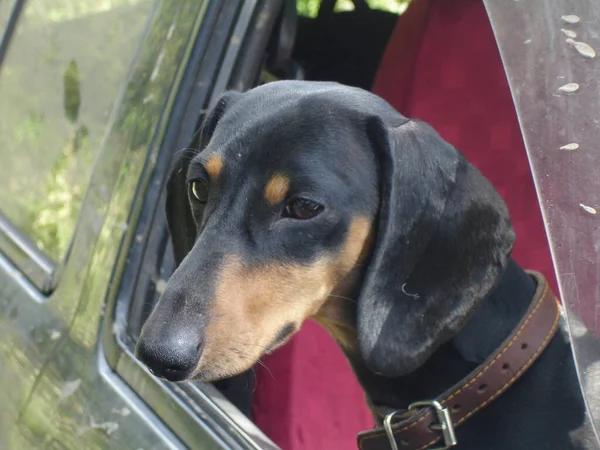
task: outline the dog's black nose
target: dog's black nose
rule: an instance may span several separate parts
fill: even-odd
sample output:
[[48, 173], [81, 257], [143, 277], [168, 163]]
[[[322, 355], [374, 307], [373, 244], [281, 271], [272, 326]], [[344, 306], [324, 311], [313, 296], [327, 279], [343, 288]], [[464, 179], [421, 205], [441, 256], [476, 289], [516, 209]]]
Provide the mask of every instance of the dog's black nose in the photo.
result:
[[185, 380], [192, 374], [200, 359], [204, 346], [204, 340], [202, 334], [195, 330], [178, 329], [165, 333], [156, 334], [143, 332], [136, 346], [135, 353], [136, 357], [147, 366], [154, 375], [173, 382]]

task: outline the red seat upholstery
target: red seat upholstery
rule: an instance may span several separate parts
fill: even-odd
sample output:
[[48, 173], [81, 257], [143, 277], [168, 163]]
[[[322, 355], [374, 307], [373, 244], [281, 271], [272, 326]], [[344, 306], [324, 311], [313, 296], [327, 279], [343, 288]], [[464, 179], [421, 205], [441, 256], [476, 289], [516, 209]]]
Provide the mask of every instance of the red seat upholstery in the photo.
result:
[[[446, 139], [462, 151], [494, 184], [508, 204], [517, 235], [514, 257], [524, 267], [542, 271], [555, 288], [554, 274], [542, 221], [512, 100], [492, 31], [481, 0], [413, 0], [411, 7], [400, 19], [386, 50], [373, 90], [406, 115], [427, 121]], [[253, 410], [255, 423], [285, 450], [308, 449], [314, 450], [347, 449], [355, 448], [355, 434], [372, 426], [372, 419], [365, 405], [363, 394], [340, 350], [324, 330], [314, 323], [307, 323], [291, 342], [264, 360], [270, 372], [261, 367], [257, 371], [257, 385]]]
[[253, 405], [253, 417], [256, 424], [284, 450], [327, 450], [356, 448], [356, 435], [359, 431], [373, 427], [373, 419], [365, 404], [364, 395], [340, 349], [326, 331], [310, 320], [288, 344], [263, 360], [270, 373], [262, 367], [257, 368], [257, 383]]
[[[406, 47], [406, 40], [401, 29], [397, 29], [390, 40], [373, 91], [387, 100], [406, 116], [421, 119], [431, 124], [442, 137], [457, 147], [493, 184], [507, 202], [517, 237], [513, 256], [522, 267], [543, 272], [557, 293], [555, 277], [546, 235], [518, 122], [507, 81], [495, 40], [482, 0], [436, 0], [432, 4], [425, 30], [409, 79], [397, 80], [395, 73], [402, 73], [404, 61], [395, 51]], [[410, 86], [408, 91], [401, 86], [395, 87], [399, 83]], [[413, 5], [423, 0], [416, 0]]]

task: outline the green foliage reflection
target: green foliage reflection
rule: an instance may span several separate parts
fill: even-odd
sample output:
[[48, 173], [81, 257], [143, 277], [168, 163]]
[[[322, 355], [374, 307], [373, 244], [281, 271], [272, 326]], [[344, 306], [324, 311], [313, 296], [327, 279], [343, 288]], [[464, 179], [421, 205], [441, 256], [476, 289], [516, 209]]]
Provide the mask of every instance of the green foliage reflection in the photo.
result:
[[[371, 9], [377, 9], [397, 14], [402, 14], [408, 6], [411, 0], [365, 0]], [[297, 0], [297, 10], [300, 15], [306, 17], [313, 18], [317, 17], [322, 0]], [[334, 9], [335, 12], [350, 11], [354, 9], [354, 5], [352, 0], [337, 0]]]
[[3, 213], [41, 249], [54, 260], [59, 261], [69, 246], [82, 201], [111, 116], [111, 111], [124, 81], [138, 41], [144, 29], [153, 0], [46, 0], [35, 2], [27, 2], [0, 71], [0, 171], [0, 178], [6, 182], [0, 187], [0, 203]]

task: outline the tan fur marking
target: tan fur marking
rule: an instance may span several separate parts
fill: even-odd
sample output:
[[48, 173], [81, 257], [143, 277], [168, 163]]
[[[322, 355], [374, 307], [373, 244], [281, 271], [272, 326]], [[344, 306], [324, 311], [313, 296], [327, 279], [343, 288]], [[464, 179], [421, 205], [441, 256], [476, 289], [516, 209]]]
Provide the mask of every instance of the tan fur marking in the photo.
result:
[[273, 175], [265, 187], [264, 194], [266, 201], [272, 206], [278, 204], [284, 200], [289, 188], [289, 179], [285, 175], [277, 173]]
[[229, 256], [221, 269], [210, 313], [209, 323], [205, 331], [206, 340], [205, 348], [196, 372], [202, 373], [207, 377], [222, 377], [237, 374], [253, 366], [272, 342], [283, 326], [293, 323], [298, 330], [304, 320], [310, 316], [326, 327], [342, 347], [350, 349], [356, 346], [356, 326], [348, 315], [353, 303], [341, 295], [353, 295], [347, 289], [355, 289], [354, 282], [345, 280], [349, 274], [369, 254], [372, 231], [371, 221], [363, 217], [357, 217], [351, 224], [344, 247], [339, 254], [321, 258], [309, 265], [284, 265], [276, 262], [256, 268], [246, 268], [237, 256]]
[[209, 157], [205, 164], [205, 168], [210, 178], [214, 180], [221, 172], [223, 165], [223, 161], [220, 155], [214, 154]]
[[311, 318], [323, 326], [343, 349], [350, 352], [357, 352], [356, 344], [357, 340], [356, 319], [352, 312], [356, 310], [357, 282], [357, 273], [350, 273], [360, 264], [364, 262], [371, 252], [374, 240], [374, 228], [370, 220], [365, 217], [358, 217], [351, 223], [345, 245], [337, 260], [337, 270], [342, 278], [328, 297], [318, 312]]
[[277, 263], [253, 269], [246, 268], [237, 257], [232, 256], [227, 259], [221, 271], [210, 313], [210, 321], [205, 331], [206, 341], [205, 348], [199, 366], [201, 372], [214, 372], [220, 375], [238, 373], [251, 367], [273, 341], [282, 327], [289, 323], [295, 324], [298, 328], [305, 318], [319, 309], [327, 292], [331, 290], [328, 277], [327, 260], [321, 259], [309, 266], [284, 266]]
[[355, 321], [355, 317], [350, 313], [354, 299], [350, 297], [331, 297], [326, 301], [317, 314], [311, 317], [311, 318], [324, 327], [340, 346], [346, 351], [356, 351], [357, 335], [357, 331]]
[[359, 263], [364, 261], [370, 254], [373, 243], [374, 235], [371, 221], [365, 217], [359, 216], [353, 220], [350, 226], [344, 247], [337, 261], [340, 270], [347, 273]]

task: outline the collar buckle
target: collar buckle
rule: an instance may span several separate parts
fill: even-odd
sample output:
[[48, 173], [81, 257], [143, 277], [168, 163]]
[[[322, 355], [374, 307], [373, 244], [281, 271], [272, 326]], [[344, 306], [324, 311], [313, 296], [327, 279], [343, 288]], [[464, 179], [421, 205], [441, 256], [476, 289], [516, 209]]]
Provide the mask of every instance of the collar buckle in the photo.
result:
[[[455, 435], [454, 428], [451, 417], [447, 408], [444, 408], [437, 400], [428, 400], [426, 401], [419, 401], [409, 404], [408, 411], [418, 408], [433, 408], [436, 414], [439, 423], [430, 425], [430, 429], [442, 432], [443, 446], [435, 447], [431, 447], [430, 450], [446, 450], [458, 444]], [[396, 410], [386, 415], [383, 424], [392, 450], [399, 450], [392, 429], [392, 421], [394, 416], [402, 411]]]

